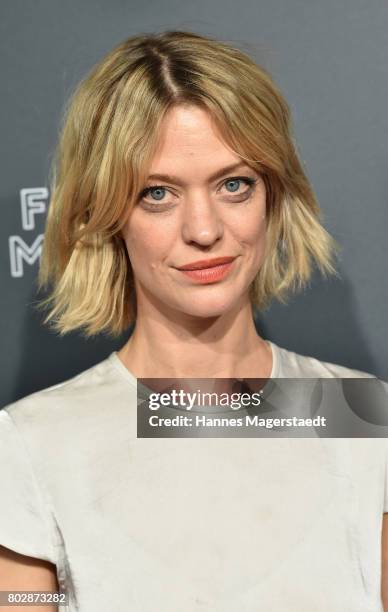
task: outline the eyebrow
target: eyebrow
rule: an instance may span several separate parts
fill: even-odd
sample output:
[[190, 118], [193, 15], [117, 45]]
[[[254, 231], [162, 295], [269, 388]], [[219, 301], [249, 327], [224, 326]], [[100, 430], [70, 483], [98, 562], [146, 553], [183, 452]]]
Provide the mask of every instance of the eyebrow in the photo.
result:
[[[243, 168], [248, 168], [253, 169], [244, 162], [240, 162], [222, 168], [208, 177], [208, 182], [211, 182], [216, 179], [230, 172]], [[176, 176], [169, 174], [152, 174], [147, 177], [147, 180], [160, 180], [170, 182], [182, 186], [184, 185], [184, 182]]]

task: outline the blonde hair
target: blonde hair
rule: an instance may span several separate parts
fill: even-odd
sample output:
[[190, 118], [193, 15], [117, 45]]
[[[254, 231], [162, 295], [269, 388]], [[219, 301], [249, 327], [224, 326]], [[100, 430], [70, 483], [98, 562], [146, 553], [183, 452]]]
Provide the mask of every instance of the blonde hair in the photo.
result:
[[51, 170], [51, 194], [38, 279], [39, 290], [52, 283], [51, 293], [37, 307], [51, 308], [43, 323], [50, 323], [61, 335], [78, 328], [88, 337], [105, 331], [115, 337], [136, 321], [137, 314], [133, 272], [120, 230], [127, 221], [146, 176], [147, 168], [156, 149], [159, 127], [165, 113], [173, 104], [188, 103], [200, 105], [210, 112], [223, 137], [233, 151], [259, 171], [265, 182], [267, 194], [267, 239], [263, 263], [250, 288], [250, 299], [253, 307], [266, 308], [273, 297], [285, 303], [289, 292], [305, 286], [311, 276], [314, 262], [323, 274], [337, 274], [332, 261], [340, 247], [322, 226], [318, 203], [300, 162], [293, 139], [289, 107], [268, 73], [241, 51], [223, 42], [184, 31], [169, 31], [159, 34], [147, 34], [130, 37], [112, 50], [78, 86], [69, 101], [64, 117], [59, 143]]

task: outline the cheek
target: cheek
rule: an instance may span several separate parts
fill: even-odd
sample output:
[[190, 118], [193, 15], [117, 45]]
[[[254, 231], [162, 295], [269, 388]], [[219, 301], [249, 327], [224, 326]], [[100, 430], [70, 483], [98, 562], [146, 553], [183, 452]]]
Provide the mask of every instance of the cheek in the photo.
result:
[[258, 268], [262, 265], [266, 246], [266, 219], [262, 217], [265, 213], [265, 209], [258, 212], [256, 211], [251, 215], [247, 215], [242, 223], [240, 217], [240, 222], [235, 224], [233, 232], [236, 240], [242, 247], [242, 254], [244, 254], [248, 265], [247, 272], [249, 267], [255, 275]]
[[145, 219], [134, 215], [123, 229], [123, 234], [129, 258], [134, 267], [144, 266], [145, 262], [152, 268], [155, 268], [160, 260], [164, 259], [171, 249], [171, 244], [170, 233], [164, 226], [162, 230], [157, 220]]
[[267, 220], [266, 217], [266, 192], [264, 184], [259, 183], [257, 191], [253, 196], [243, 211], [239, 215], [238, 222], [236, 219], [235, 230], [240, 236], [240, 240], [246, 244], [252, 246], [256, 245], [261, 251], [261, 245], [265, 242]]
[[253, 246], [257, 245], [258, 247], [265, 241], [266, 231], [266, 219], [263, 218], [264, 212], [260, 211], [259, 215], [255, 210], [255, 214], [249, 215], [245, 218], [241, 219], [235, 226], [235, 233], [239, 235], [240, 241], [248, 245]]

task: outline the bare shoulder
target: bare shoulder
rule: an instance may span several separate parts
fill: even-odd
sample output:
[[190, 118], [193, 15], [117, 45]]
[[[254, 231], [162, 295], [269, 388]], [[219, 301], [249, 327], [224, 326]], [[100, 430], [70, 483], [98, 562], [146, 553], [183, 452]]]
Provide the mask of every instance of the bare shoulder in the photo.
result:
[[[0, 545], [0, 591], [59, 591], [57, 579], [56, 566], [47, 561], [19, 554], [12, 550]], [[46, 606], [34, 606], [34, 610], [48, 612], [57, 612], [57, 606]], [[3, 610], [13, 610], [14, 606], [1, 608]]]

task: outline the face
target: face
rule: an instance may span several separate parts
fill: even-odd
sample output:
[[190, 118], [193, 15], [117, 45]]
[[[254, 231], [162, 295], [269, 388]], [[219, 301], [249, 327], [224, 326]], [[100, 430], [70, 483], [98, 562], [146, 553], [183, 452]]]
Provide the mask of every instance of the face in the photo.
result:
[[[173, 311], [199, 317], [213, 317], [221, 315], [248, 298], [248, 290], [262, 263], [265, 243], [266, 192], [263, 180], [258, 173], [227, 147], [207, 112], [196, 106], [177, 106], [169, 110], [163, 121], [158, 149], [152, 161], [148, 178], [128, 221], [122, 231], [134, 274], [138, 309], [138, 313], [146, 311], [151, 304], [160, 311]], [[226, 257], [234, 258], [231, 264], [198, 273], [185, 273], [178, 268], [193, 262]]]

